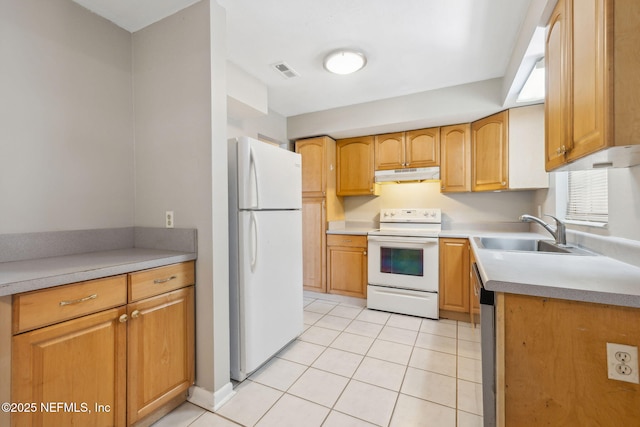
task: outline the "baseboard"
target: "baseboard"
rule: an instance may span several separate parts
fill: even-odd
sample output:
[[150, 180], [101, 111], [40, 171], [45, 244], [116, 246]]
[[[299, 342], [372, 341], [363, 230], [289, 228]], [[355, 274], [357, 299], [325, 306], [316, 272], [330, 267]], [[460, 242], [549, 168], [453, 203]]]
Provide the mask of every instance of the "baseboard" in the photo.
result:
[[191, 389], [190, 396], [188, 399], [189, 402], [211, 412], [215, 412], [223, 405], [235, 395], [231, 381], [215, 392], [212, 392], [197, 386], [193, 386]]

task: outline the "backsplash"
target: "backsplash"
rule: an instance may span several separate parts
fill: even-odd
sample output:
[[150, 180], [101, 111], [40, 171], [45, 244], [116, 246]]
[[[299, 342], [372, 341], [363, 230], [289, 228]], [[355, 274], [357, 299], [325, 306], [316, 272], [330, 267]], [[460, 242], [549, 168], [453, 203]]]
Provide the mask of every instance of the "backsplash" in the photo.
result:
[[519, 223], [518, 217], [524, 213], [536, 214], [537, 210], [534, 210], [534, 191], [520, 191], [444, 194], [440, 193], [440, 182], [425, 182], [421, 183], [386, 184], [380, 185], [380, 196], [360, 196], [344, 198], [345, 216], [346, 221], [370, 221], [379, 222], [379, 209], [390, 208], [441, 208], [443, 229], [461, 228], [461, 224], [494, 223]]

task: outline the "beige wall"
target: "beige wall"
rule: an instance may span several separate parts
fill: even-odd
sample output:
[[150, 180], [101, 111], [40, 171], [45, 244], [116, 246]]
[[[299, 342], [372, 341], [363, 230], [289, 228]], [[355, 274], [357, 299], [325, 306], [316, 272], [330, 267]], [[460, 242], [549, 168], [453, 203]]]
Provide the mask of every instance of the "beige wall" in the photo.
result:
[[132, 226], [134, 222], [133, 112], [131, 64], [131, 34], [68, 0], [21, 0], [0, 2], [0, 55], [1, 61], [0, 98], [0, 233], [30, 232]]

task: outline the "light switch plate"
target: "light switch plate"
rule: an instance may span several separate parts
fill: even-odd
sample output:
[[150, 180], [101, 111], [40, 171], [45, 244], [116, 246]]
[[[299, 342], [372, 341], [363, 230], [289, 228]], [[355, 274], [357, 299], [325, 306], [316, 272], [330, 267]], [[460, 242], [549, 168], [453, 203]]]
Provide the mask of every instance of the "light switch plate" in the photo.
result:
[[607, 351], [608, 377], [610, 379], [640, 384], [640, 378], [638, 366], [638, 347], [620, 344], [610, 343], [606, 343]]

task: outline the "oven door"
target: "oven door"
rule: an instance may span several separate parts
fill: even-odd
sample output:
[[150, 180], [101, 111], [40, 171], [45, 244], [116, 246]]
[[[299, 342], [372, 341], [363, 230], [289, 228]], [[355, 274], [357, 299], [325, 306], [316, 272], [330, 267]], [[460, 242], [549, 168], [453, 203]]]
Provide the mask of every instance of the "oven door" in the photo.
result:
[[424, 237], [408, 237], [368, 235], [368, 284], [434, 292], [438, 292], [438, 238]]

